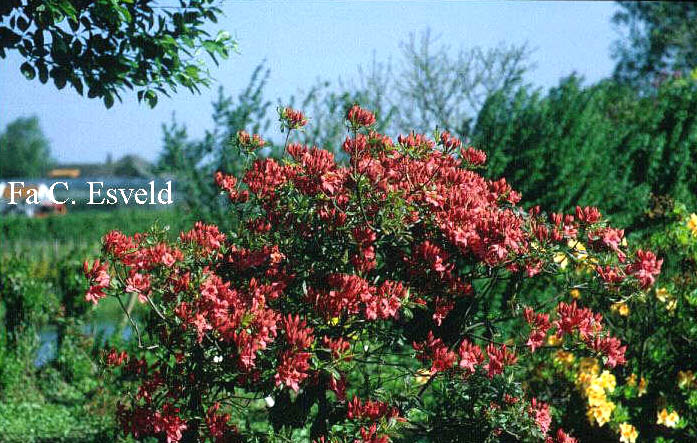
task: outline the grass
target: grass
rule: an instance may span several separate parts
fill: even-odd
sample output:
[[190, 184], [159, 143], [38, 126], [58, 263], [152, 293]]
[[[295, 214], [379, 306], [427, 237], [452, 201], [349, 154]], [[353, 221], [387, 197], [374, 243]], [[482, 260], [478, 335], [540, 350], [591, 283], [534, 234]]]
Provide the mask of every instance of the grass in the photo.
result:
[[[22, 358], [5, 361], [6, 366], [2, 369], [3, 375], [0, 405], [0, 442], [87, 442], [114, 441], [117, 427], [114, 418], [116, 398], [104, 390], [104, 381], [98, 376], [94, 365], [84, 352], [75, 353], [76, 348], [65, 350], [74, 354], [66, 367], [59, 363], [48, 365], [40, 369], [33, 368]], [[71, 383], [69, 373], [75, 378]]]
[[96, 252], [99, 247], [99, 241], [104, 234], [113, 229], [118, 229], [129, 235], [147, 230], [156, 223], [170, 227], [170, 232], [176, 233], [193, 224], [188, 214], [177, 208], [162, 210], [149, 210], [148, 209], [122, 209], [110, 211], [82, 211], [59, 215], [54, 215], [42, 218], [28, 218], [20, 216], [3, 216], [0, 220], [0, 254], [16, 256], [39, 257], [51, 260], [71, 255], [76, 251]]
[[29, 443], [38, 442], [90, 442], [113, 441], [112, 429], [113, 425], [110, 418], [103, 416], [91, 414], [81, 405], [68, 405], [57, 403], [23, 401], [11, 402], [0, 402], [0, 441]]

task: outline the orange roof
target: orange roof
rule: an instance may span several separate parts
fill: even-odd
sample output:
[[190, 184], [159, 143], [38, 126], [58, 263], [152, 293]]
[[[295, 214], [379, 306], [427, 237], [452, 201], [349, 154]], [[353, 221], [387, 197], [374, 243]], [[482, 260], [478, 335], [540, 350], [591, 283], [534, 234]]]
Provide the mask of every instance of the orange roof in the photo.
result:
[[[30, 184], [25, 186], [15, 186], [15, 192], [19, 192], [19, 198], [23, 199], [28, 198], [30, 190], [38, 191], [38, 186]], [[11, 191], [10, 186], [4, 188], [2, 196], [3, 198], [10, 199], [11, 195]]]
[[74, 168], [59, 168], [51, 170], [48, 174], [50, 178], [55, 178], [59, 177], [72, 178], [76, 178], [80, 176], [80, 169]]

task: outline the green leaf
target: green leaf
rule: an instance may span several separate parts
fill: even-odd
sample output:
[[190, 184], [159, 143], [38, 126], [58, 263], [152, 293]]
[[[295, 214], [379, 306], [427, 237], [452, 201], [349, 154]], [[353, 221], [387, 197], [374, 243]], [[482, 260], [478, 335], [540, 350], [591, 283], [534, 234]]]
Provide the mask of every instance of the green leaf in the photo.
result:
[[6, 27], [0, 27], [0, 47], [5, 47], [10, 48], [12, 47], [21, 41], [21, 37], [8, 28]]
[[60, 2], [60, 8], [64, 14], [73, 19], [73, 20], [77, 20], [77, 12], [71, 2], [67, 1], [62, 1], [64, 2]]
[[220, 45], [216, 42], [212, 40], [206, 40], [202, 42], [202, 46], [212, 55], [217, 52]]
[[50, 73], [51, 77], [54, 79], [54, 83], [57, 88], [60, 89], [64, 88], [67, 82], [67, 77], [65, 72], [61, 69], [53, 68]]
[[130, 13], [127, 8], [122, 6], [118, 6], [117, 8], [118, 12], [122, 19], [124, 21], [128, 23], [132, 23], [132, 17]]
[[145, 95], [145, 99], [147, 100], [148, 104], [151, 108], [153, 108], [157, 105], [158, 99], [158, 97], [156, 93], [152, 90], [146, 90]]
[[216, 37], [215, 41], [218, 42], [228, 42], [231, 38], [230, 33], [226, 31], [219, 31]]
[[57, 32], [52, 32], [51, 35], [52, 41], [51, 52], [54, 58], [59, 63], [64, 61], [68, 51], [68, 47], [61, 34]]
[[186, 66], [185, 71], [187, 75], [194, 78], [198, 78], [200, 72], [200, 68], [198, 66], [190, 64]]
[[37, 50], [44, 47], [44, 42], [43, 31], [38, 29], [34, 32], [34, 33], [32, 37], [34, 42], [34, 45]]
[[33, 66], [27, 62], [25, 62], [21, 65], [20, 70], [25, 77], [30, 80], [34, 79], [36, 74], [35, 70]]
[[72, 47], [72, 52], [75, 56], [79, 56], [81, 54], [82, 50], [82, 42], [78, 39], [76, 39], [73, 44]]
[[23, 32], [27, 30], [29, 26], [29, 22], [23, 17], [20, 16], [17, 20], [17, 27]]
[[103, 98], [104, 103], [107, 108], [108, 109], [112, 107], [114, 103], [114, 99], [112, 94], [110, 92], [106, 91], [105, 92]]
[[38, 70], [39, 78], [40, 82], [44, 84], [48, 81], [48, 70], [45, 63], [41, 59], [37, 64], [36, 66]]
[[69, 78], [70, 82], [72, 85], [80, 95], [83, 95], [83, 86], [82, 81], [80, 77], [74, 74]]

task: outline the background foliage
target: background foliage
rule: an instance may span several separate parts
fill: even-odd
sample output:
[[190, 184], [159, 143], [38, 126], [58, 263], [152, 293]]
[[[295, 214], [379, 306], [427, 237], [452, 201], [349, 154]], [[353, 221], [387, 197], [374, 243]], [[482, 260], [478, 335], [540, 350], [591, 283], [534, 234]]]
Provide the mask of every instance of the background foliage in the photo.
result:
[[50, 146], [39, 125], [39, 121], [37, 117], [18, 118], [10, 123], [0, 135], [0, 178], [31, 177], [41, 177], [46, 173], [53, 163], [50, 153]]
[[[314, 88], [277, 100], [305, 110], [312, 120], [309, 130], [297, 135], [301, 141], [326, 147], [339, 146], [345, 135], [340, 119], [354, 102], [376, 110], [379, 130], [396, 133], [414, 128], [450, 130], [489, 154], [489, 177], [506, 176], [527, 202], [550, 209], [569, 211], [575, 203], [599, 206], [615, 225], [627, 226], [630, 237], [659, 253], [666, 261], [658, 287], [666, 290], [659, 298], [654, 291], [628, 305], [629, 316], [611, 313], [607, 322], [631, 345], [629, 368], [616, 372], [617, 387], [609, 396], [618, 406], [613, 427], [625, 419], [638, 426], [640, 438], [685, 441], [696, 438], [697, 387], [689, 372], [697, 370], [693, 349], [695, 341], [695, 237], [688, 224], [697, 204], [695, 118], [696, 113], [694, 3], [624, 2], [614, 21], [627, 33], [615, 44], [616, 76], [592, 85], [573, 75], [546, 92], [525, 82], [535, 56], [527, 47], [463, 48], [454, 52], [430, 34], [408, 37], [396, 62], [373, 60], [350, 80], [319, 79]], [[229, 145], [238, 130], [261, 132], [275, 121], [274, 102], [264, 95], [268, 71], [262, 65], [239, 95], [233, 96], [221, 91], [213, 106], [214, 126], [198, 141], [188, 136], [182, 115], [163, 128], [163, 150], [157, 173], [173, 174], [187, 184], [185, 211], [78, 213], [38, 220], [0, 217], [0, 429], [1, 441], [100, 441], [116, 439], [110, 390], [120, 388], [114, 381], [104, 383], [97, 365], [105, 347], [120, 342], [117, 335], [107, 345], [86, 328], [98, 322], [121, 322], [114, 305], [92, 310], [82, 302], [83, 280], [77, 274], [82, 259], [103, 233], [116, 227], [128, 233], [145, 230], [156, 221], [178, 233], [196, 218], [234, 228], [236, 218], [226, 215], [227, 203], [218, 197], [210, 175], [217, 170], [237, 174], [245, 165]], [[135, 88], [139, 97], [154, 106], [160, 93], [169, 93], [182, 86], [193, 90], [211, 80], [191, 54], [198, 46], [218, 59], [231, 50], [227, 35], [209, 36], [199, 33], [204, 22], [213, 21], [218, 11], [213, 3], [198, 1], [191, 16], [178, 9], [140, 8], [145, 2], [93, 2], [84, 10], [73, 1], [11, 1], [0, 4], [0, 56], [14, 51], [26, 59], [22, 73], [61, 88], [68, 84], [91, 97], [101, 97], [108, 106], [124, 91]], [[561, 360], [540, 361], [529, 381], [565, 394], [554, 418], [588, 442], [617, 438], [606, 427], [591, 425], [585, 415], [588, 402], [577, 388], [579, 360], [567, 368]], [[48, 151], [35, 119], [23, 119], [0, 136], [0, 171], [3, 176], [41, 176], [50, 165]], [[45, 331], [54, 330], [61, 343], [46, 364], [35, 365]], [[674, 429], [656, 424], [656, 415], [663, 407], [679, 412], [681, 419]], [[264, 432], [260, 424], [261, 401], [245, 412], [249, 428]], [[165, 35], [191, 19], [190, 40]], [[612, 300], [581, 295], [581, 302], [606, 310]], [[260, 156], [275, 156], [281, 140], [270, 140]], [[541, 299], [557, 296], [554, 285], [537, 288]], [[108, 37], [90, 42], [88, 28], [107, 32]], [[493, 290], [492, 298], [497, 304], [507, 287], [503, 284]], [[641, 394], [640, 379], [648, 383]], [[112, 49], [123, 46], [121, 55]]]
[[47, 83], [50, 78], [59, 90], [70, 84], [78, 94], [93, 98], [101, 98], [108, 109], [124, 90], [136, 90], [138, 98], [155, 107], [160, 93], [166, 95], [182, 87], [194, 92], [211, 83], [210, 74], [195, 53], [200, 50], [206, 51], [217, 64], [219, 58], [227, 58], [235, 43], [225, 31], [211, 37], [204, 25], [211, 22], [215, 23], [221, 12], [218, 0], [187, 0], [164, 6], [155, 1], [132, 0], [87, 2], [76, 0], [7, 0], [0, 5], [0, 57], [4, 59], [10, 51], [15, 51], [26, 60], [20, 68], [25, 77]]

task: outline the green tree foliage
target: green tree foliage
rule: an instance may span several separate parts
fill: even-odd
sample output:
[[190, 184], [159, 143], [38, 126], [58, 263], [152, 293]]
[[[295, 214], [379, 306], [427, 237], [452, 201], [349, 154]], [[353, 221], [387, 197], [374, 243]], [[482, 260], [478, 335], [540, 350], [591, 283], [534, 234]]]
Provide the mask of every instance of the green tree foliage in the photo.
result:
[[269, 126], [267, 112], [272, 103], [263, 98], [263, 91], [268, 79], [269, 71], [260, 64], [254, 72], [246, 88], [235, 98], [226, 95], [221, 87], [217, 98], [213, 104], [213, 129], [206, 132], [201, 140], [190, 140], [184, 125], [176, 121], [174, 116], [170, 125], [163, 125], [163, 150], [158, 161], [157, 170], [162, 173], [168, 173], [176, 176], [182, 188], [186, 202], [197, 216], [206, 220], [212, 220], [228, 227], [233, 221], [225, 210], [228, 206], [220, 196], [212, 177], [215, 172], [239, 173], [244, 166], [239, 153], [232, 148], [232, 141], [238, 131], [243, 130], [257, 132]]
[[544, 95], [541, 91], [523, 87], [513, 94], [502, 92], [491, 96], [480, 113], [473, 135], [473, 144], [487, 152], [490, 159], [489, 171], [492, 176], [506, 175], [531, 203], [557, 210], [570, 210], [576, 203], [601, 207], [617, 222], [637, 228], [643, 224], [640, 220], [651, 194], [668, 195], [693, 204], [697, 185], [695, 162], [697, 139], [697, 83], [686, 80], [671, 81], [664, 84], [653, 97], [643, 97], [634, 89], [608, 81], [584, 87], [579, 78], [571, 76]]
[[138, 100], [145, 100], [153, 107], [157, 102], [159, 92], [166, 95], [181, 86], [195, 92], [210, 83], [210, 74], [196, 55], [199, 50], [206, 51], [215, 62], [220, 58], [227, 58], [235, 43], [225, 31], [212, 36], [205, 29], [207, 23], [216, 21], [221, 12], [218, 0], [181, 0], [174, 6], [165, 6], [151, 0], [105, 0], [93, 1], [71, 0], [8, 0], [0, 3], [0, 57], [5, 58], [9, 52], [16, 51], [25, 60], [20, 69], [29, 80], [37, 76], [43, 84], [51, 78], [58, 90], [70, 83], [81, 96], [86, 91], [88, 97], [102, 99], [107, 107], [111, 107], [123, 90], [137, 89]]
[[50, 157], [50, 146], [40, 127], [37, 116], [19, 118], [8, 124], [4, 133], [0, 133], [0, 178], [29, 177], [41, 177], [53, 163]]
[[690, 2], [620, 2], [620, 10], [613, 16], [613, 22], [618, 25], [625, 31], [622, 39], [616, 42], [613, 55], [617, 61], [615, 73], [616, 78], [638, 84], [647, 84], [656, 79], [659, 74], [678, 72], [686, 73], [697, 67], [697, 28], [694, 24], [697, 20], [697, 4]]
[[143, 158], [137, 155], [125, 155], [113, 164], [113, 173], [118, 176], [135, 177], [151, 177], [151, 166], [149, 162]]

